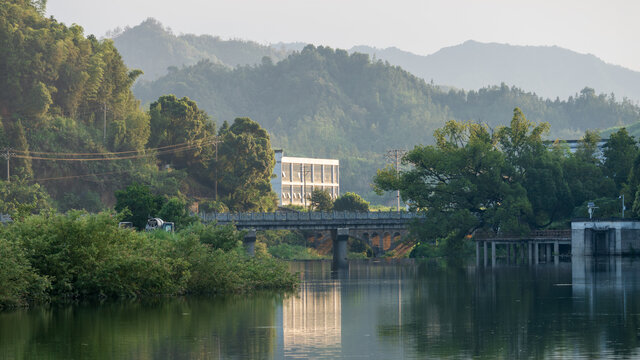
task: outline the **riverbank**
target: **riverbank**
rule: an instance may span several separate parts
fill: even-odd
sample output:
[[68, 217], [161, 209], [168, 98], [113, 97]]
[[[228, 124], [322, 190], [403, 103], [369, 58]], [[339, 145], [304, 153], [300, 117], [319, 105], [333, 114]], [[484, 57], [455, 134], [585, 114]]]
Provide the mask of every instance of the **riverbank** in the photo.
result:
[[216, 227], [197, 223], [175, 234], [159, 231], [146, 233], [118, 227], [118, 215], [111, 213], [88, 214], [83, 212], [71, 212], [65, 215], [53, 214], [31, 216], [0, 228], [0, 309], [32, 304], [90, 298], [107, 298], [167, 296], [190, 294], [208, 294], [252, 291], [256, 289], [294, 289], [298, 283], [298, 278], [288, 270], [287, 264], [270, 256], [264, 249], [257, 249], [255, 258], [247, 256], [241, 244], [243, 233], [230, 226]]

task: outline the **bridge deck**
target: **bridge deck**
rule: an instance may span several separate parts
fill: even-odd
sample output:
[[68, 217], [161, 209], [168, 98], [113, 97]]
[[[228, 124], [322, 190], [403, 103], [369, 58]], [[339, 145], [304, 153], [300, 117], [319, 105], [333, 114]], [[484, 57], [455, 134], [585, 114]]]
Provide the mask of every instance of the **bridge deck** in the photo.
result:
[[567, 230], [537, 230], [525, 235], [521, 235], [502, 233], [478, 232], [473, 238], [474, 241], [503, 242], [548, 242], [571, 243], [571, 229]]
[[393, 229], [405, 229], [411, 221], [422, 218], [422, 216], [414, 213], [400, 212], [273, 212], [269, 213], [204, 213], [199, 215], [203, 222], [216, 222], [220, 224], [234, 223], [238, 228], [252, 228], [257, 230], [278, 229], [321, 230], [330, 230], [339, 228], [362, 229], [376, 228]]

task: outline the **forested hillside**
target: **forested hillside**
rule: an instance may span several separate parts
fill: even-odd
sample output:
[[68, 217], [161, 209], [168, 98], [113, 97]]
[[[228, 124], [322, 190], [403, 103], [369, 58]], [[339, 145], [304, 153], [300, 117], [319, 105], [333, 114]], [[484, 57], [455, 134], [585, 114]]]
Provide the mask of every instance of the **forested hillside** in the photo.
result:
[[[39, 185], [48, 193], [59, 210], [80, 209], [95, 211], [114, 206], [114, 192], [134, 182], [146, 184], [159, 196], [183, 207], [193, 198], [223, 201], [210, 206], [235, 210], [268, 210], [275, 208], [275, 194], [270, 190], [269, 181], [275, 161], [268, 134], [258, 123], [246, 118], [238, 118], [218, 129], [207, 114], [188, 98], [170, 95], [157, 97], [148, 111], [142, 109], [131, 91], [131, 86], [141, 72], [127, 68], [111, 40], [97, 40], [94, 36], [84, 37], [82, 28], [76, 25], [69, 27], [43, 15], [43, 3], [24, 0], [0, 1], [0, 146], [5, 155], [9, 154], [11, 182], [0, 180], [0, 213], [13, 213], [18, 207], [43, 208], [48, 199]], [[0, 179], [7, 178], [6, 160], [2, 160]], [[217, 135], [218, 153], [216, 158], [213, 143]]]
[[543, 99], [533, 94], [504, 85], [473, 91], [443, 91], [402, 69], [380, 61], [371, 61], [368, 55], [321, 47], [308, 46], [300, 52], [295, 52], [283, 61], [275, 63], [266, 59], [258, 66], [248, 66], [232, 69], [207, 61], [178, 70], [152, 82], [139, 82], [133, 90], [143, 102], [153, 101], [159, 94], [170, 93], [195, 99], [217, 121], [245, 115], [258, 120], [271, 133], [274, 146], [283, 147], [288, 154], [335, 157], [342, 160], [341, 178], [343, 191], [367, 192], [375, 169], [384, 166], [382, 155], [388, 148], [410, 148], [415, 144], [428, 144], [433, 141], [432, 132], [450, 119], [482, 121], [493, 127], [508, 124], [514, 107], [520, 107], [531, 121], [551, 123], [551, 137], [578, 138], [588, 129], [630, 124], [640, 120], [640, 109], [629, 102], [619, 102], [613, 96], [599, 95], [588, 87], [566, 101]]
[[379, 59], [401, 67], [430, 82], [471, 90], [502, 83], [502, 82], [534, 92], [543, 97], [566, 99], [570, 96], [575, 96], [577, 90], [586, 87], [591, 87], [608, 94], [614, 93], [621, 99], [626, 97], [636, 102], [640, 101], [640, 72], [630, 70], [619, 66], [608, 64], [593, 55], [576, 53], [570, 50], [554, 46], [518, 46], [503, 44], [468, 41], [462, 44], [444, 48], [431, 55], [421, 56], [395, 48], [378, 49], [367, 46], [355, 46], [349, 52], [366, 53]]
[[263, 45], [251, 41], [235, 40], [223, 40], [218, 37], [207, 35], [197, 35], [189, 34], [177, 35], [154, 19], [150, 18], [136, 26], [110, 34], [125, 63], [131, 68], [144, 70], [144, 79], [155, 79], [184, 65], [191, 65], [202, 59], [208, 59], [212, 62], [233, 67], [240, 65], [251, 65], [260, 63], [262, 57], [267, 56], [277, 60], [285, 58], [288, 52]]

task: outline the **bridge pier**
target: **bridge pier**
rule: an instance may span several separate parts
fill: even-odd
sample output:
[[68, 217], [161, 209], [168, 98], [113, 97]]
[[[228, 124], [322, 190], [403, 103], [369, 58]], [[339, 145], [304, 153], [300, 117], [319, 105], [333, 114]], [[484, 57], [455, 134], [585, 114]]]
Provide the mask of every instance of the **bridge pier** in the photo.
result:
[[491, 253], [492, 251], [491, 260], [491, 265], [495, 267], [496, 265], [496, 243], [497, 242], [493, 241], [491, 243]]
[[547, 243], [545, 245], [546, 252], [545, 257], [545, 261], [546, 263], [550, 263], [551, 261], [551, 244]]
[[333, 255], [332, 270], [344, 269], [348, 267], [347, 254], [347, 244], [349, 236], [349, 228], [339, 228], [332, 232], [333, 244]]
[[554, 243], [554, 264], [559, 264], [559, 243], [560, 242], [556, 241]]
[[251, 229], [249, 230], [248, 230], [243, 240], [243, 244], [248, 255], [251, 257], [255, 256], [256, 229]]
[[488, 256], [487, 241], [483, 241], [484, 255], [484, 263], [483, 263], [485, 267], [488, 265]]

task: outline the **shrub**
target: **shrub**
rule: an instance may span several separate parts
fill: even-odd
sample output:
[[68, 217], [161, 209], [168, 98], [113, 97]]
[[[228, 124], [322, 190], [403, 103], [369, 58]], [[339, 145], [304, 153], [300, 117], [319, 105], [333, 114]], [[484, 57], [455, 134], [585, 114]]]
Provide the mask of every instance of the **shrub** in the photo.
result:
[[303, 260], [320, 259], [321, 257], [316, 253], [309, 249], [304, 246], [285, 244], [287, 243], [283, 243], [268, 248], [269, 253], [273, 256], [280, 259], [293, 260]]
[[161, 293], [166, 294], [179, 292], [184, 285], [185, 265], [183, 260], [163, 256], [163, 248], [170, 245], [159, 241], [152, 242], [146, 235], [131, 230], [118, 228], [118, 219], [109, 213], [91, 215], [78, 211], [72, 211], [65, 215], [44, 215], [28, 217], [25, 221], [13, 223], [8, 230], [8, 235], [18, 241], [25, 250], [31, 264], [38, 274], [49, 277], [52, 285], [51, 294], [55, 296], [67, 297], [140, 295]]
[[357, 194], [352, 192], [348, 192], [343, 195], [337, 198], [334, 203], [333, 209], [337, 211], [353, 211], [364, 212], [369, 211], [369, 203]]
[[296, 277], [288, 271], [287, 265], [273, 258], [264, 251], [257, 251], [255, 258], [249, 258], [240, 244], [243, 234], [232, 226], [194, 225], [176, 234], [162, 231], [142, 232], [118, 228], [119, 216], [110, 213], [90, 214], [79, 211], [71, 211], [65, 215], [53, 214], [32, 216], [0, 229], [0, 307], [22, 305], [32, 300], [43, 300], [49, 295], [55, 299], [163, 295], [173, 295], [185, 293], [211, 293], [249, 290], [259, 288], [292, 288], [297, 282]]
[[214, 249], [220, 249], [224, 251], [228, 251], [240, 247], [244, 236], [244, 232], [237, 231], [233, 225], [218, 226], [210, 224], [205, 225], [199, 222], [192, 225], [180, 233], [183, 236], [187, 236], [191, 235], [196, 237], [201, 243], [209, 245]]
[[46, 277], [40, 276], [36, 273], [29, 263], [22, 249], [14, 242], [0, 237], [0, 271], [0, 309], [17, 306], [26, 305], [28, 301], [41, 301], [46, 299], [47, 290], [50, 288], [50, 282]]

